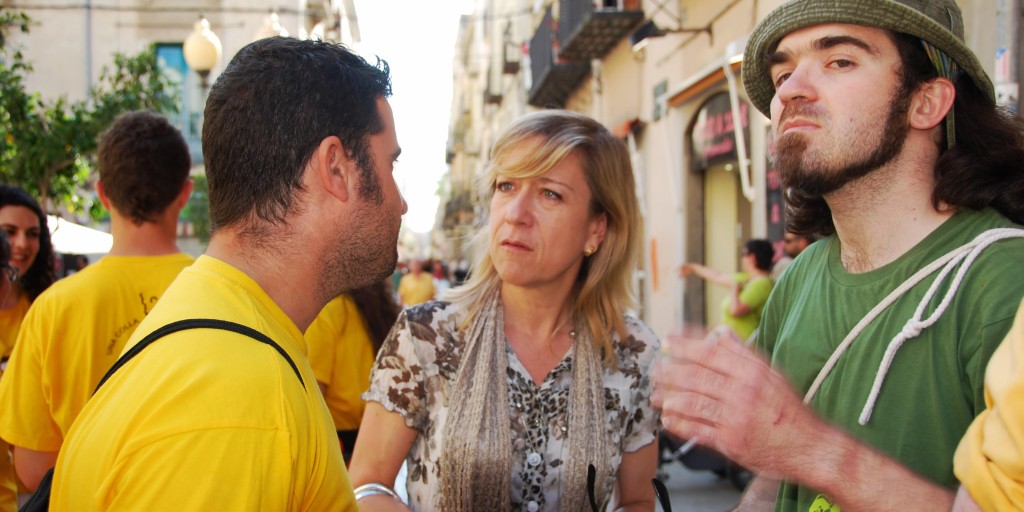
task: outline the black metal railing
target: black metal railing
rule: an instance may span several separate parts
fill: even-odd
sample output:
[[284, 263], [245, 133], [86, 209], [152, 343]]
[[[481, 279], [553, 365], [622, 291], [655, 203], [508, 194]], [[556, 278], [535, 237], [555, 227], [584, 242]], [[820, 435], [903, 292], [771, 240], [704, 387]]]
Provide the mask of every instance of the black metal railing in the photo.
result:
[[566, 100], [587, 75], [590, 70], [589, 61], [581, 62], [573, 62], [563, 61], [558, 58], [557, 41], [555, 37], [554, 23], [549, 6], [542, 22], [531, 40], [530, 47], [532, 86], [528, 96], [528, 104], [539, 107], [564, 107]]
[[617, 2], [605, 2], [595, 9], [593, 0], [561, 0], [558, 33], [558, 40], [562, 43], [560, 57], [570, 60], [586, 60], [603, 58], [643, 20], [644, 15], [639, 1], [624, 1], [622, 6]]

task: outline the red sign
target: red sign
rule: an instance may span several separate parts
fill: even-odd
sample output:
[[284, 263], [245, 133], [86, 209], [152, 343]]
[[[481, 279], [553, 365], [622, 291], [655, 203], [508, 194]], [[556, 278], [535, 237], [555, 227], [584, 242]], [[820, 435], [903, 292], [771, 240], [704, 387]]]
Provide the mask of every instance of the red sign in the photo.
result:
[[[714, 95], [706, 101], [697, 114], [695, 123], [691, 131], [692, 167], [694, 171], [702, 171], [713, 165], [738, 160], [738, 154], [736, 148], [736, 125], [729, 96], [725, 91]], [[749, 153], [749, 106], [745, 101], [739, 100], [739, 122], [744, 134], [746, 148]]]

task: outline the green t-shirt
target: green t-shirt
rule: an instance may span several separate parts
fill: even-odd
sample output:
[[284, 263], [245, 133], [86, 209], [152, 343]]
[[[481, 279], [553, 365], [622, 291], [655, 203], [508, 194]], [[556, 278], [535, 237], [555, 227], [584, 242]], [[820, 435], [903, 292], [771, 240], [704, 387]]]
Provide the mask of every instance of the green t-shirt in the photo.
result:
[[[904, 344], [894, 358], [867, 426], [857, 424], [886, 348], [912, 316], [938, 272], [926, 278], [875, 319], [850, 346], [820, 388], [811, 404], [822, 417], [931, 481], [953, 489], [957, 483], [952, 470], [952, 455], [973, 417], [984, 409], [983, 380], [987, 361], [1009, 329], [1024, 291], [1024, 273], [1021, 264], [1024, 254], [1024, 238], [1000, 240], [983, 251], [974, 262], [941, 319]], [[770, 355], [773, 365], [783, 371], [800, 393], [805, 393], [837, 346], [867, 312], [915, 272], [989, 228], [1018, 227], [994, 211], [961, 210], [896, 261], [867, 273], [849, 274], [840, 263], [840, 241], [834, 235], [812, 245], [797, 258], [777, 284], [763, 315], [758, 343]], [[775, 510], [806, 512], [820, 494], [814, 490], [782, 483]], [[928, 319], [949, 288], [949, 277], [923, 316]]]
[[756, 277], [748, 280], [746, 273], [739, 273], [733, 278], [745, 282], [742, 286], [739, 296], [740, 302], [750, 307], [751, 311], [743, 315], [733, 316], [729, 312], [732, 297], [728, 296], [723, 300], [723, 307], [722, 323], [732, 329], [741, 340], [747, 340], [756, 329], [760, 321], [763, 310], [773, 287], [773, 281], [767, 277]]

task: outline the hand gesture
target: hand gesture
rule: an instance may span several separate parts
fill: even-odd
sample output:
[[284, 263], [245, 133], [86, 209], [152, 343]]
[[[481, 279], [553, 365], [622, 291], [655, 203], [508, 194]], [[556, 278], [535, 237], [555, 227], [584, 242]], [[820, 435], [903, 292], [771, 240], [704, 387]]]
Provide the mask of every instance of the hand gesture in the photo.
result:
[[778, 477], [787, 472], [784, 466], [801, 442], [808, 439], [824, 425], [793, 390], [784, 377], [771, 369], [767, 361], [744, 346], [733, 337], [723, 336], [711, 343], [698, 333], [691, 331], [683, 334], [667, 336], [663, 343], [664, 356], [655, 372], [655, 389], [653, 400], [661, 407], [663, 423], [668, 431], [684, 439], [698, 438], [699, 443], [716, 450], [746, 467], [770, 477]]

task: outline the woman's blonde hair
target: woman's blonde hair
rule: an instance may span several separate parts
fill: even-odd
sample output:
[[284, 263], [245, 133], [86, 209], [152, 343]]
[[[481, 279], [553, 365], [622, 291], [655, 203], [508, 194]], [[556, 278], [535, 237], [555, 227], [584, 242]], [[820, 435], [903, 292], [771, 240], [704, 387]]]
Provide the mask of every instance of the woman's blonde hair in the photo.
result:
[[[501, 133], [492, 148], [487, 171], [479, 180], [480, 198], [490, 203], [498, 175], [521, 178], [538, 176], [547, 172], [571, 154], [578, 158], [591, 192], [591, 214], [607, 216], [607, 227], [604, 241], [594, 254], [585, 259], [577, 277], [572, 312], [576, 322], [584, 322], [591, 332], [596, 345], [603, 350], [605, 364], [614, 366], [615, 359], [610, 328], [622, 338], [627, 334], [623, 318], [626, 309], [634, 305], [633, 273], [636, 267], [641, 226], [632, 167], [625, 143], [592, 118], [566, 110], [545, 110], [528, 114], [515, 121]], [[486, 297], [500, 288], [500, 280], [490, 256], [491, 233], [487, 226], [489, 211], [482, 221], [473, 241], [474, 261], [469, 278], [465, 285], [451, 291], [447, 298], [466, 307], [468, 315], [463, 325], [469, 325], [479, 312]], [[533, 147], [526, 157], [511, 161], [510, 154], [525, 143]]]

